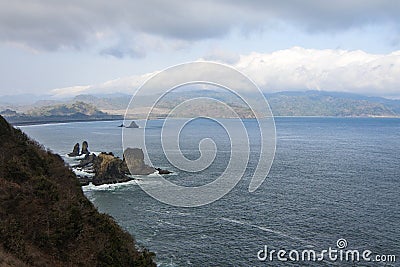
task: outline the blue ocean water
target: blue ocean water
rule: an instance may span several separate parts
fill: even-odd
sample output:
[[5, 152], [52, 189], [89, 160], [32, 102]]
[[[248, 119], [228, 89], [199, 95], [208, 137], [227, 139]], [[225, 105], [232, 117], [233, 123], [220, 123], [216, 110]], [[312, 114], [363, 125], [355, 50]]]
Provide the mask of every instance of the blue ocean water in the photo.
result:
[[[247, 189], [258, 158], [258, 128], [255, 120], [244, 120], [250, 137], [252, 153], [245, 175], [232, 191], [216, 202], [198, 208], [178, 208], [161, 203], [147, 195], [138, 185], [132, 184], [116, 186], [99, 190], [87, 188], [84, 192], [99, 210], [113, 216], [120, 225], [134, 236], [139, 246], [144, 246], [157, 253], [157, 263], [161, 266], [381, 266], [399, 266], [400, 254], [400, 119], [378, 118], [276, 118], [277, 144], [275, 159], [268, 177], [257, 191], [249, 193]], [[174, 175], [165, 177], [176, 184], [195, 186], [207, 183], [218, 177], [226, 166], [230, 155], [230, 148], [227, 135], [218, 125], [206, 120], [195, 121], [181, 132], [180, 140], [182, 153], [191, 160], [199, 157], [198, 142], [208, 136], [215, 141], [218, 151], [214, 162], [210, 167], [199, 173], [186, 173], [173, 167], [162, 153], [159, 137], [163, 120], [149, 121], [147, 145], [153, 165], [175, 171]], [[116, 127], [122, 122], [85, 122], [28, 126], [20, 127], [24, 132], [55, 152], [64, 155], [71, 151], [75, 143], [87, 140], [91, 151], [112, 151], [117, 155], [122, 156], [121, 128]], [[300, 250], [310, 249], [321, 251], [330, 247], [337, 248], [336, 241], [341, 238], [347, 239], [348, 249], [371, 250], [374, 255], [397, 255], [397, 263], [327, 261], [317, 262], [304, 262], [260, 261], [256, 254], [267, 245], [269, 249]], [[136, 132], [141, 129], [129, 129]]]

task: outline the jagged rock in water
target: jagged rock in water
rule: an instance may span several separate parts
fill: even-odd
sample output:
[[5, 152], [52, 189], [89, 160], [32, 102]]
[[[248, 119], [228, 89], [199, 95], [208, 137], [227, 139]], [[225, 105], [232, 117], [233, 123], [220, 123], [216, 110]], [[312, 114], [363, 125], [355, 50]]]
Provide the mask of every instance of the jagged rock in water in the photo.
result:
[[156, 171], [154, 167], [149, 166], [144, 163], [144, 155], [142, 149], [136, 148], [127, 148], [124, 152], [124, 160], [129, 170], [132, 175], [148, 175], [155, 172]]
[[88, 142], [86, 141], [85, 140], [82, 144], [82, 148], [81, 155], [86, 154], [86, 155], [91, 153], [89, 151], [88, 148]]
[[77, 167], [87, 167], [88, 165], [93, 164], [94, 160], [96, 159], [96, 155], [93, 153], [91, 154], [86, 154], [86, 156], [82, 159], [81, 160], [79, 164], [78, 163]]
[[172, 172], [171, 171], [159, 168], [155, 168], [158, 172], [160, 174], [171, 174]]
[[79, 156], [80, 155], [79, 152], [80, 148], [79, 143], [76, 143], [74, 146], [73, 150], [72, 152], [68, 154], [68, 156], [73, 157]]
[[[123, 160], [117, 157], [116, 158], [112, 152], [107, 153], [103, 152], [96, 156], [95, 154], [88, 151], [88, 145], [85, 140], [82, 145], [82, 153], [86, 154], [84, 158], [80, 160], [79, 164], [73, 167], [78, 170], [93, 174], [94, 172], [94, 177], [83, 176], [79, 176], [81, 184], [86, 184], [91, 181], [95, 185], [107, 184], [124, 182], [134, 179], [128, 176], [129, 174], [138, 175], [148, 175], [157, 171], [160, 174], [169, 174], [172, 172], [170, 171], [158, 168], [156, 170], [155, 168], [145, 164], [144, 159], [144, 155], [142, 149], [136, 148], [127, 148], [125, 151]], [[74, 151], [79, 149], [79, 143], [74, 147]]]
[[125, 127], [128, 128], [139, 128], [139, 126], [134, 122], [136, 121], [132, 121], [129, 126]]
[[124, 127], [124, 124], [122, 124], [117, 127]]
[[117, 157], [116, 157], [111, 153], [106, 153], [102, 152], [94, 159], [93, 163], [93, 167], [95, 172], [95, 176], [93, 177], [92, 184], [97, 185], [114, 183], [125, 182], [133, 179], [128, 177], [129, 171], [124, 161]]

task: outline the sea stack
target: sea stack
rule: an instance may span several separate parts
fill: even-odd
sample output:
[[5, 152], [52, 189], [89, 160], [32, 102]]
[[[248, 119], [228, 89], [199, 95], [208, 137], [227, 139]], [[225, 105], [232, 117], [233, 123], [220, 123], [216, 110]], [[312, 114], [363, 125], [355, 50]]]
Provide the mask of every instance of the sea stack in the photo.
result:
[[142, 149], [138, 148], [127, 148], [124, 152], [124, 161], [127, 165], [131, 174], [134, 175], [148, 175], [155, 172], [155, 168], [152, 167], [145, 164], [144, 159], [144, 155]]
[[86, 141], [85, 140], [82, 144], [82, 148], [81, 155], [85, 154], [86, 155], [90, 154], [89, 150], [88, 149], [88, 142]]
[[74, 146], [73, 151], [67, 155], [70, 157], [74, 157], [79, 156], [79, 153], [80, 147], [79, 143], [76, 143]]

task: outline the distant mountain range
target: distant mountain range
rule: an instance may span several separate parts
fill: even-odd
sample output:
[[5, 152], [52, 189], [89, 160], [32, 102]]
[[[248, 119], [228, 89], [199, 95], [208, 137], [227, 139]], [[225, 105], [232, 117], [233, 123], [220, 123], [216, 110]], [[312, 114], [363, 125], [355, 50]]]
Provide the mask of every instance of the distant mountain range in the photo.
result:
[[45, 106], [40, 106], [32, 109], [24, 113], [20, 113], [10, 109], [5, 110], [0, 112], [0, 115], [4, 116], [10, 123], [17, 124], [27, 124], [38, 123], [47, 122], [45, 123], [54, 122], [80, 121], [99, 120], [113, 120], [122, 119], [122, 116], [118, 115], [111, 115], [101, 111], [94, 106], [90, 104], [83, 102], [78, 101], [70, 104], [60, 104]]
[[304, 92], [282, 92], [270, 94], [265, 94], [268, 101], [275, 116], [326, 116], [349, 117], [362, 117], [379, 116], [400, 117], [400, 100], [394, 100], [378, 97], [371, 97], [348, 93], [319, 91], [306, 91]]
[[[355, 94], [338, 92], [316, 91], [285, 91], [265, 94], [274, 116], [324, 116], [347, 117], [400, 117], [400, 100], [395, 100], [378, 97], [371, 97]], [[31, 117], [37, 119], [43, 118], [50, 119], [59, 119], [66, 118], [75, 120], [96, 119], [121, 119], [130, 103], [131, 95], [117, 93], [108, 95], [79, 95], [71, 99], [60, 101], [42, 100], [26, 105], [14, 105], [18, 113], [14, 114], [13, 106], [0, 105], [0, 109], [7, 106], [8, 110], [2, 112], [3, 116], [16, 118], [20, 116]], [[254, 115], [241, 99], [232, 94], [227, 93], [221, 90], [217, 91], [207, 90], [193, 90], [191, 91], [181, 91], [173, 92], [165, 96], [152, 110], [152, 118], [161, 118], [167, 116], [173, 108], [187, 100], [197, 97], [210, 97], [228, 104], [242, 117], [253, 119]], [[173, 116], [180, 117], [189, 117], [200, 114], [217, 117], [229, 117], [230, 115], [214, 102], [209, 102], [202, 100], [196, 103], [192, 103], [189, 108], [178, 112]], [[130, 107], [127, 116], [131, 119], [145, 118], [152, 105], [151, 96], [141, 96], [136, 107]]]

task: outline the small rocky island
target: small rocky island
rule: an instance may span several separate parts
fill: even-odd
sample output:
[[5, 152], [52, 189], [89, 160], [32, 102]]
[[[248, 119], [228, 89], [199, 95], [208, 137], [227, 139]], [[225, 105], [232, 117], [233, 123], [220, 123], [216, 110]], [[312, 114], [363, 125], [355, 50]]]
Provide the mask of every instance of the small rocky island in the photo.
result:
[[129, 126], [125, 127], [128, 128], [139, 128], [139, 127], [136, 123], [135, 121], [132, 121]]
[[125, 126], [124, 124], [119, 125], [118, 127], [133, 128], [139, 128], [139, 126], [135, 121], [131, 121], [130, 125], [129, 126]]
[[[127, 148], [124, 152], [123, 160], [117, 157], [111, 152], [108, 153], [102, 152], [97, 155], [94, 153], [89, 153], [88, 144], [85, 140], [82, 144], [82, 149], [79, 153], [79, 143], [75, 144], [72, 152], [67, 155], [71, 157], [86, 156], [78, 158], [79, 162], [77, 165], [72, 166], [73, 169], [78, 171], [77, 175], [82, 185], [88, 185], [90, 182], [94, 185], [111, 184], [125, 182], [135, 179], [130, 175], [148, 175], [157, 172], [160, 174], [169, 174], [172, 172], [167, 170], [153, 167], [145, 164], [143, 151], [139, 148]], [[85, 173], [90, 175], [83, 175], [79, 173]]]

